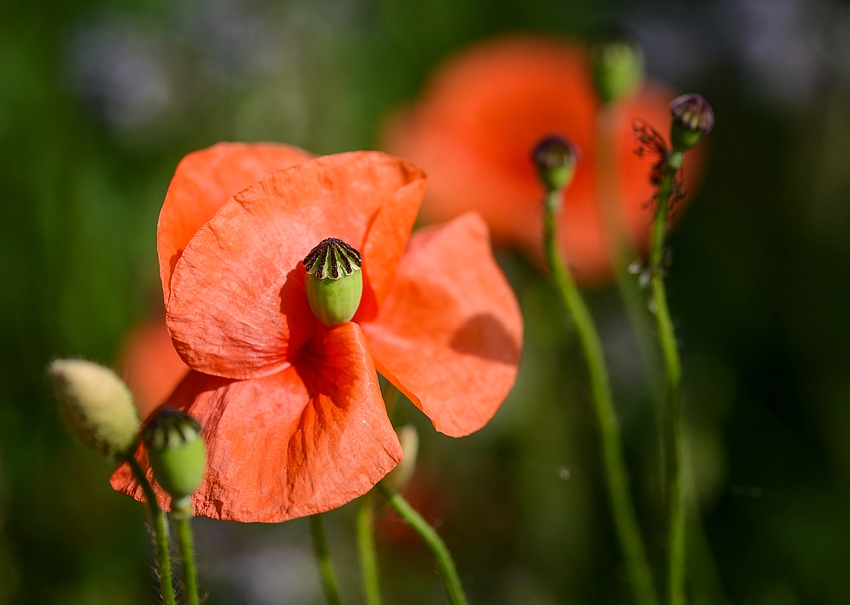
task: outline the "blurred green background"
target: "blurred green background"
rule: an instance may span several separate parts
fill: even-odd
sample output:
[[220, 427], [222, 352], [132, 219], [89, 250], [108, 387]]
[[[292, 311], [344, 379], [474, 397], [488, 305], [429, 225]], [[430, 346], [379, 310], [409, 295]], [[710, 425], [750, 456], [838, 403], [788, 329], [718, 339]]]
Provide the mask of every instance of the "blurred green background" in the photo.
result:
[[[484, 36], [520, 31], [582, 37], [613, 18], [631, 28], [646, 49], [649, 73], [681, 90], [700, 92], [713, 104], [717, 118], [705, 182], [672, 239], [675, 255], [670, 288], [685, 360], [684, 395], [698, 516], [689, 551], [693, 603], [788, 604], [850, 604], [850, 5], [824, 0], [720, 0], [689, 3], [531, 0], [305, 0], [283, 3], [232, 0], [12, 2], [0, 5], [0, 344], [0, 604], [141, 604], [154, 602], [156, 593], [142, 508], [108, 488], [109, 467], [71, 440], [57, 412], [43, 368], [55, 356], [82, 356], [112, 365], [127, 331], [154, 313], [160, 295], [155, 256], [155, 223], [174, 166], [185, 153], [221, 140], [283, 141], [320, 153], [376, 147], [379, 123], [389, 110], [416, 97], [430, 68], [447, 53]], [[504, 251], [498, 256], [514, 285], [527, 319], [524, 359], [519, 385], [490, 426], [463, 441], [442, 437], [409, 405], [400, 415], [418, 426], [423, 443], [419, 473], [409, 497], [436, 522], [454, 552], [473, 604], [631, 603], [610, 521], [582, 367], [551, 288], [525, 260]], [[305, 520], [274, 526], [228, 524], [201, 519], [197, 524], [202, 586], [211, 592], [209, 604], [321, 603]], [[611, 363], [641, 517], [658, 571], [663, 558], [653, 414], [623, 311], [613, 291], [590, 296]], [[378, 529], [386, 603], [441, 603], [445, 600], [429, 553], [389, 518]], [[353, 537], [353, 509], [349, 506], [329, 514], [332, 546], [348, 604], [361, 602]]]

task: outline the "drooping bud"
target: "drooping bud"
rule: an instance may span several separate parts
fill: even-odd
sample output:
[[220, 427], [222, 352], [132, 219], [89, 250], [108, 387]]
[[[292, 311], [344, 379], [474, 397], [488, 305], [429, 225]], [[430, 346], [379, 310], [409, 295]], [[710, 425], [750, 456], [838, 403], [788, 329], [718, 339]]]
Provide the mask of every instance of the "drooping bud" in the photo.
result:
[[540, 141], [533, 150], [531, 156], [542, 182], [549, 192], [559, 191], [567, 186], [572, 179], [579, 154], [578, 150], [566, 139], [558, 135], [549, 135]]
[[148, 422], [142, 433], [143, 439], [148, 449], [148, 458], [157, 482], [172, 498], [175, 504], [184, 502], [187, 497], [199, 487], [204, 475], [206, 456], [204, 441], [201, 435], [201, 426], [198, 421], [181, 411], [162, 407]]
[[363, 285], [361, 268], [362, 260], [360, 252], [346, 243], [336, 238], [328, 238], [319, 243], [302, 261], [307, 273], [305, 283], [308, 303], [315, 316], [326, 326], [334, 326], [351, 320], [355, 314], [361, 301]]
[[396, 491], [402, 490], [412, 476], [415, 470], [418, 453], [418, 434], [415, 428], [411, 425], [407, 425], [398, 430], [398, 437], [403, 450], [404, 456], [400, 463], [385, 477], [384, 481]]
[[86, 446], [108, 459], [113, 460], [131, 455], [139, 429], [140, 424], [130, 391], [121, 379], [110, 369], [89, 361], [74, 359], [60, 359], [52, 362], [48, 367], [62, 411], [74, 435]]
[[673, 119], [671, 130], [671, 142], [674, 151], [681, 152], [687, 151], [696, 145], [704, 135], [712, 130], [714, 123], [714, 115], [711, 107], [705, 99], [697, 94], [686, 94], [677, 98], [671, 103], [670, 108]]
[[603, 105], [608, 105], [630, 97], [641, 86], [644, 76], [644, 56], [641, 46], [622, 28], [611, 28], [594, 37], [590, 45], [590, 57], [594, 83], [598, 95]]

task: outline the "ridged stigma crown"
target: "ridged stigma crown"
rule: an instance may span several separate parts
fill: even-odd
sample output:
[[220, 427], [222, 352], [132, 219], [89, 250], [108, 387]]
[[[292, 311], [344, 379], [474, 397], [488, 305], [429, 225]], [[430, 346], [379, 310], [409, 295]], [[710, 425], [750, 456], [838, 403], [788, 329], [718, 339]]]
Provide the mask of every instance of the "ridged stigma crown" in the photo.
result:
[[314, 315], [323, 324], [330, 327], [349, 321], [353, 318], [360, 304], [363, 289], [362, 260], [360, 252], [346, 243], [336, 238], [328, 238], [319, 243], [304, 259], [303, 264], [306, 268], [305, 287], [309, 305]]
[[351, 275], [362, 267], [362, 258], [360, 252], [343, 241], [336, 238], [327, 238], [318, 244], [303, 260], [307, 273], [319, 279], [338, 279], [342, 277]]

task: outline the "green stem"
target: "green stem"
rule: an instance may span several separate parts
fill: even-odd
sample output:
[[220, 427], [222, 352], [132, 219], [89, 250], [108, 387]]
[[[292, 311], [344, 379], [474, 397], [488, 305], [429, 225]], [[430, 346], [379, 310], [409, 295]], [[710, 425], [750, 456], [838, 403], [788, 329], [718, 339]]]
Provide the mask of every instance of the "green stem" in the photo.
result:
[[657, 387], [653, 378], [659, 362], [655, 345], [652, 339], [652, 321], [646, 311], [645, 299], [635, 278], [628, 270], [630, 263], [638, 258], [638, 254], [628, 235], [629, 231], [620, 201], [618, 159], [616, 153], [616, 133], [623, 116], [617, 104], [602, 107], [598, 115], [596, 135], [596, 181], [616, 285], [641, 352], [647, 388], [653, 394]]
[[199, 605], [199, 596], [193, 539], [190, 524], [190, 520], [192, 516], [192, 510], [187, 497], [183, 502], [172, 502], [172, 517], [176, 523], [178, 542], [182, 564], [183, 591], [186, 605]]
[[445, 544], [434, 529], [428, 523], [404, 498], [384, 482], [380, 482], [377, 487], [389, 504], [399, 515], [420, 537], [432, 551], [436, 558], [442, 575], [449, 600], [452, 605], [469, 605], [464, 592], [451, 555]]
[[143, 489], [151, 514], [161, 592], [164, 605], [176, 605], [172, 581], [171, 562], [168, 540], [168, 533], [165, 514], [159, 507], [154, 491], [144, 472], [138, 462], [133, 456], [129, 456], [127, 461], [133, 473]]
[[680, 397], [681, 363], [674, 329], [669, 310], [666, 292], [663, 264], [668, 211], [676, 173], [682, 164], [683, 154], [679, 152], [671, 152], [667, 157], [666, 168], [659, 186], [657, 199], [658, 205], [653, 221], [650, 263], [651, 277], [650, 290], [665, 370], [665, 384], [662, 411], [662, 433], [668, 526], [668, 601], [670, 605], [684, 605], [685, 560], [685, 523], [686, 509], [681, 467], [682, 449], [682, 427]]
[[329, 553], [322, 514], [317, 514], [310, 517], [310, 525], [314, 546], [316, 556], [319, 564], [320, 574], [327, 602], [330, 605], [341, 605], [341, 599], [333, 567]]
[[636, 602], [642, 605], [657, 605], [658, 602], [633, 503], [623, 451], [621, 435], [614, 408], [601, 344], [590, 314], [571, 275], [567, 270], [557, 245], [556, 212], [561, 202], [561, 193], [556, 191], [550, 193], [546, 199], [544, 226], [546, 255], [554, 279], [563, 302], [572, 318], [587, 363], [595, 412], [598, 420], [608, 491], [618, 537], [624, 555]]
[[373, 519], [372, 496], [370, 492], [360, 498], [358, 503], [357, 520], [357, 535], [365, 597], [367, 605], [381, 605], [381, 600], [377, 556], [375, 545]]

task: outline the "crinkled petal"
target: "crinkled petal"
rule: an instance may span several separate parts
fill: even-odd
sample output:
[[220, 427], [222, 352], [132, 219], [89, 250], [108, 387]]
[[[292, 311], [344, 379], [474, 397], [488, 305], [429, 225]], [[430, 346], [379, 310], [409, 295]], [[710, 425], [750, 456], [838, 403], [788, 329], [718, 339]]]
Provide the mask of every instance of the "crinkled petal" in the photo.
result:
[[378, 369], [431, 419], [436, 429], [451, 436], [464, 436], [479, 429], [489, 421], [505, 399], [516, 379], [522, 343], [522, 318], [514, 294], [493, 257], [486, 225], [476, 213], [466, 213], [446, 225], [427, 228], [415, 233], [399, 267], [394, 286], [375, 321], [362, 324]]
[[417, 213], [425, 185], [425, 175], [413, 165], [378, 152], [355, 152], [318, 158], [270, 175], [237, 195], [197, 232], [178, 261], [171, 282], [171, 295], [166, 306], [168, 326], [178, 352], [191, 368], [205, 373], [232, 378], [255, 378], [275, 373], [288, 366], [299, 349], [311, 338], [320, 325], [309, 309], [304, 291], [304, 269], [300, 262], [323, 238], [338, 237], [363, 252], [364, 305], [373, 315], [394, 274]]
[[186, 375], [189, 369], [176, 352], [166, 327], [164, 317], [156, 317], [133, 331], [129, 338], [122, 357], [121, 367], [123, 376], [134, 396], [134, 401], [140, 418], [144, 419], [170, 395]]
[[162, 284], [166, 302], [169, 297], [171, 276], [177, 261], [188, 243], [200, 227], [214, 216], [217, 210], [235, 194], [274, 172], [310, 159], [312, 155], [297, 147], [278, 144], [220, 143], [211, 147], [191, 153], [181, 160], [172, 179], [160, 214], [157, 231], [157, 246]]
[[[385, 128], [384, 147], [422, 167], [429, 176], [429, 190], [422, 207], [422, 218], [428, 222], [443, 222], [470, 210], [479, 211], [490, 226], [495, 241], [520, 247], [534, 257], [541, 258], [541, 204], [543, 193], [530, 158], [531, 149], [546, 135], [557, 134], [568, 137], [582, 152], [572, 182], [566, 193], [561, 219], [561, 241], [566, 256], [578, 279], [585, 284], [600, 282], [610, 277], [611, 262], [595, 175], [598, 104], [587, 65], [587, 52], [583, 44], [529, 37], [514, 37], [486, 42], [456, 56], [438, 71], [419, 104], [396, 114]], [[640, 247], [645, 243], [651, 218], [652, 186], [648, 179], [655, 159], [636, 155], [631, 120], [641, 117], [666, 136], [671, 120], [667, 105], [674, 95], [649, 82], [635, 99], [621, 105], [616, 132], [620, 201], [633, 242]], [[688, 155], [685, 173], [688, 179], [698, 172], [695, 156]]]
[[[336, 508], [367, 492], [397, 464], [403, 453], [386, 413], [373, 363], [360, 328], [356, 324], [348, 323], [330, 329], [309, 345], [299, 362], [279, 373], [259, 379], [235, 381], [192, 372], [176, 392], [171, 404], [184, 409], [203, 424], [209, 464], [202, 484], [192, 498], [195, 514], [239, 522], [279, 522]], [[112, 476], [112, 487], [143, 501], [142, 491], [125, 464]], [[169, 499], [159, 492], [163, 505]], [[144, 451], [137, 456], [144, 463]]]

